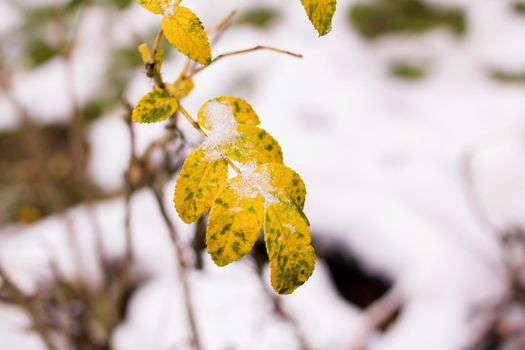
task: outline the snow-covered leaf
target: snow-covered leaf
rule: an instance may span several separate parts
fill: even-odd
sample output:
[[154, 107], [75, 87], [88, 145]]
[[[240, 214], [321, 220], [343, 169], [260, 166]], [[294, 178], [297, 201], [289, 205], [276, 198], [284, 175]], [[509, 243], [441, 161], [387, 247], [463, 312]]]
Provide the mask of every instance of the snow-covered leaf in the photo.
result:
[[218, 103], [226, 105], [230, 107], [230, 113], [232, 113], [238, 125], [250, 125], [255, 126], [260, 123], [259, 118], [251, 106], [244, 100], [239, 98], [228, 96], [221, 96], [209, 100], [204, 103], [199, 110], [198, 115], [198, 124], [205, 129], [210, 130], [213, 126], [209, 116], [214, 116], [209, 106], [216, 106]]
[[173, 14], [166, 13], [162, 21], [162, 28], [165, 36], [169, 43], [182, 53], [191, 59], [201, 64], [206, 65], [211, 62], [211, 50], [205, 30], [200, 20], [190, 9], [180, 6], [173, 9]]
[[158, 88], [156, 88], [141, 98], [133, 110], [132, 115], [132, 119], [134, 122], [145, 123], [153, 123], [162, 121], [171, 116], [178, 108], [178, 104], [177, 99], [173, 97], [167, 92]]
[[208, 161], [200, 146], [190, 153], [185, 162], [176, 183], [174, 199], [175, 207], [182, 220], [187, 223], [191, 223], [209, 211], [216, 196], [225, 185], [228, 173], [228, 165], [226, 159], [220, 158], [212, 161]]
[[264, 223], [264, 237], [270, 263], [271, 277], [271, 283], [274, 290], [281, 294], [290, 294], [307, 280], [313, 272], [315, 264], [315, 255], [314, 250], [311, 244], [311, 238], [307, 222], [294, 205], [283, 203], [273, 203], [266, 207]]
[[283, 157], [281, 147], [275, 139], [263, 129], [249, 125], [241, 125], [237, 127], [239, 135], [233, 144], [228, 148], [227, 155], [232, 159], [242, 164], [253, 163], [257, 165], [267, 163], [283, 163]]
[[331, 29], [332, 18], [335, 12], [336, 8], [336, 0], [301, 0], [304, 8], [311, 22], [318, 32], [320, 36], [326, 35]]
[[259, 235], [261, 229], [264, 213], [264, 201], [261, 195], [257, 195], [253, 197], [247, 197], [241, 196], [236, 189], [236, 182], [240, 181], [240, 175], [231, 180], [229, 184], [219, 194], [214, 201], [210, 214], [206, 235], [207, 248], [214, 262], [219, 266], [223, 266], [237, 260], [245, 255], [251, 250]]

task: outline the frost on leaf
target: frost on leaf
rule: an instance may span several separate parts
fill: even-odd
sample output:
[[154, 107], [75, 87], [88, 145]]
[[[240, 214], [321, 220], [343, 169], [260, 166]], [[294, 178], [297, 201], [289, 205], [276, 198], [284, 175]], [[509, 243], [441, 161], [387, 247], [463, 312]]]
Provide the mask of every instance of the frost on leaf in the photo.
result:
[[243, 197], [235, 190], [236, 184], [241, 178], [238, 176], [231, 181], [221, 192], [217, 197], [211, 210], [208, 224], [206, 232], [206, 239], [208, 250], [214, 262], [219, 266], [223, 266], [239, 259], [245, 255], [251, 250], [259, 235], [262, 225], [264, 213], [264, 200], [259, 194], [252, 197]]
[[156, 88], [141, 98], [133, 110], [132, 115], [132, 119], [134, 122], [145, 123], [151, 123], [163, 121], [175, 113], [178, 108], [178, 101], [167, 92], [160, 89]]
[[170, 11], [166, 11], [162, 21], [162, 28], [165, 36], [169, 43], [182, 53], [191, 59], [203, 65], [208, 65], [211, 61], [211, 50], [205, 30], [200, 20], [189, 8], [178, 6], [175, 8], [171, 8]]
[[201, 147], [198, 147], [190, 153], [183, 166], [180, 174], [177, 180], [174, 198], [175, 207], [182, 220], [187, 223], [191, 223], [209, 211], [216, 196], [225, 185], [228, 173], [228, 165], [226, 160], [221, 158], [211, 161], [206, 160]]
[[165, 10], [169, 5], [169, 0], [138, 0], [138, 3], [146, 9], [156, 14], [163, 14]]
[[199, 125], [204, 128], [210, 130], [211, 126], [209, 119], [209, 113], [207, 113], [208, 104], [213, 103], [217, 103], [224, 104], [230, 106], [234, 118], [238, 125], [249, 125], [256, 126], [260, 123], [259, 119], [257, 115], [251, 106], [244, 100], [239, 98], [228, 96], [221, 96], [209, 100], [202, 105], [198, 113], [198, 121]]
[[257, 165], [268, 163], [283, 163], [283, 157], [281, 148], [277, 141], [269, 134], [264, 130], [254, 126], [246, 125], [240, 125], [237, 129], [239, 135], [235, 142], [228, 150], [228, 157], [240, 163], [245, 164], [253, 162]]
[[264, 234], [266, 247], [270, 263], [271, 279], [271, 283], [274, 290], [281, 294], [290, 294], [307, 280], [313, 272], [315, 264], [315, 254], [311, 242], [310, 234], [307, 222], [294, 206], [284, 203], [277, 203], [269, 205], [266, 209], [264, 223]]
[[335, 12], [336, 8], [336, 0], [301, 0], [304, 8], [311, 22], [315, 28], [318, 32], [320, 36], [326, 35], [331, 29], [332, 18]]

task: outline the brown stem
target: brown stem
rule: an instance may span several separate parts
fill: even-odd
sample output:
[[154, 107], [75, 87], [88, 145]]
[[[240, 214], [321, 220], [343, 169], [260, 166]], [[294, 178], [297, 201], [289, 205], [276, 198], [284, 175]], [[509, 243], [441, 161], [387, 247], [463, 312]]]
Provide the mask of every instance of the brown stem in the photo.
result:
[[184, 249], [183, 244], [178, 236], [174, 225], [168, 215], [164, 202], [163, 194], [162, 190], [156, 186], [152, 186], [151, 190], [153, 191], [163, 219], [168, 229], [175, 252], [178, 267], [181, 281], [182, 282], [183, 296], [185, 303], [186, 312], [191, 332], [191, 338], [192, 347], [197, 350], [201, 350], [202, 348], [194, 313], [193, 306], [187, 274], [187, 268], [183, 256]]
[[40, 337], [48, 350], [58, 350], [58, 349], [53, 342], [49, 333], [49, 329], [46, 325], [34, 303], [28, 298], [24, 294], [10, 278], [0, 265], [0, 277], [2, 280], [3, 286], [8, 291], [14, 302], [22, 308], [27, 314], [32, 322], [33, 328]]
[[231, 56], [248, 53], [261, 50], [266, 50], [275, 52], [292, 56], [298, 58], [302, 58], [303, 56], [302, 54], [294, 53], [290, 51], [280, 49], [268, 46], [260, 45], [251, 48], [240, 50], [224, 53], [217, 56], [211, 61], [209, 65], [200, 67], [196, 69], [190, 74], [189, 74], [188, 78], [192, 78], [192, 77], [221, 59]]

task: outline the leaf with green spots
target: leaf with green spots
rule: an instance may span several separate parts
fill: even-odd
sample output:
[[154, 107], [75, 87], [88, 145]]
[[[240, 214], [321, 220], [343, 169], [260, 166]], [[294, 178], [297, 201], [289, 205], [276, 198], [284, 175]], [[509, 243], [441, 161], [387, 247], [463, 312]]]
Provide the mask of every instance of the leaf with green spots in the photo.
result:
[[149, 11], [154, 13], [157, 14], [163, 14], [165, 10], [169, 5], [169, 0], [138, 0], [138, 3], [142, 6]]
[[231, 180], [229, 184], [224, 188], [216, 198], [210, 213], [206, 234], [207, 248], [214, 262], [219, 266], [223, 266], [239, 259], [245, 255], [251, 250], [259, 235], [262, 225], [264, 213], [264, 201], [261, 195], [257, 195], [253, 197], [242, 196], [237, 191], [238, 182], [243, 180], [238, 176]]
[[326, 35], [331, 29], [332, 18], [335, 12], [336, 8], [336, 0], [301, 0], [303, 6], [307, 13], [308, 17], [315, 28], [318, 32], [320, 36]]
[[271, 279], [271, 283], [274, 290], [281, 294], [290, 294], [307, 280], [313, 272], [315, 264], [315, 255], [314, 250], [311, 244], [311, 238], [307, 222], [295, 207], [289, 204], [283, 203], [275, 203], [267, 206], [265, 214], [264, 225], [264, 234], [266, 247], [270, 263]]
[[188, 57], [192, 60], [204, 65], [208, 65], [211, 61], [211, 50], [206, 32], [199, 18], [189, 9], [178, 5], [174, 10], [174, 14], [168, 14], [163, 17], [162, 24], [162, 28], [165, 36], [169, 43], [175, 47], [179, 51]]
[[260, 123], [259, 118], [251, 106], [244, 100], [239, 98], [228, 96], [221, 96], [209, 100], [204, 103], [201, 107], [198, 112], [198, 121], [199, 125], [205, 129], [210, 129], [210, 125], [206, 111], [208, 103], [213, 102], [217, 102], [226, 104], [230, 106], [234, 117], [238, 125], [247, 125], [256, 126]]
[[208, 212], [211, 207], [216, 196], [224, 186], [226, 182], [228, 173], [228, 165], [226, 159], [219, 159], [212, 161], [207, 161], [200, 146], [190, 153], [184, 163], [176, 183], [174, 198], [175, 207], [182, 220], [187, 223], [191, 223]]
[[275, 139], [263, 129], [254, 126], [246, 125], [239, 125], [237, 128], [239, 135], [238, 139], [228, 148], [227, 156], [236, 161], [245, 164], [254, 162], [257, 165], [268, 163], [283, 163], [283, 157], [281, 147]]
[[167, 92], [160, 89], [156, 88], [141, 98], [133, 110], [132, 115], [132, 121], [140, 123], [151, 123], [163, 121], [175, 113], [178, 108], [178, 104], [177, 99], [173, 97]]
[[297, 206], [301, 210], [303, 209], [306, 196], [306, 190], [304, 182], [299, 175], [293, 170], [279, 163], [269, 163], [260, 167], [267, 173], [272, 188], [278, 189], [277, 197], [283, 202], [287, 203], [291, 203]]

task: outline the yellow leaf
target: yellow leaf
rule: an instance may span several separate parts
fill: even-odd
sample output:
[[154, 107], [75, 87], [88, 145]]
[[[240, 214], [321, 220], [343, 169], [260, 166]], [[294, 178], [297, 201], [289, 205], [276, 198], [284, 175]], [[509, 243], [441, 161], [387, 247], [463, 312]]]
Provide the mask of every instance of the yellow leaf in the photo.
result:
[[261, 171], [265, 171], [268, 175], [271, 187], [272, 187], [278, 190], [277, 197], [283, 202], [289, 202], [298, 206], [298, 209], [303, 210], [306, 194], [306, 189], [303, 181], [300, 176], [296, 172], [282, 164], [276, 163], [269, 163], [261, 166]]
[[251, 250], [259, 235], [261, 229], [264, 213], [264, 199], [259, 195], [252, 197], [243, 196], [236, 191], [236, 184], [241, 178], [237, 176], [222, 190], [216, 198], [210, 213], [206, 235], [207, 248], [213, 260], [217, 265], [222, 266], [226, 265], [241, 258]]
[[216, 196], [224, 186], [226, 182], [228, 173], [228, 165], [226, 160], [221, 158], [213, 161], [207, 161], [201, 148], [202, 147], [198, 147], [189, 154], [182, 168], [176, 183], [174, 198], [175, 207], [182, 220], [187, 223], [191, 223], [209, 211]]
[[156, 88], [141, 98], [133, 110], [132, 115], [132, 119], [134, 122], [147, 123], [159, 122], [169, 117], [174, 113], [175, 113], [178, 107], [178, 101], [167, 92], [160, 89]]
[[167, 14], [163, 17], [162, 24], [162, 28], [165, 36], [169, 43], [182, 53], [191, 59], [203, 65], [208, 65], [211, 61], [211, 50], [205, 30], [200, 20], [192, 11], [185, 7], [177, 6], [174, 10], [174, 14]]
[[163, 14], [165, 10], [169, 5], [169, 0], [138, 0], [138, 3], [146, 9], [156, 14]]
[[217, 102], [229, 105], [231, 107], [232, 113], [237, 123], [241, 125], [250, 125], [255, 126], [260, 123], [259, 119], [257, 115], [251, 106], [244, 100], [239, 98], [228, 96], [221, 96], [209, 100], [204, 103], [199, 110], [198, 115], [198, 122], [200, 126], [206, 129], [210, 130], [210, 124], [208, 120], [207, 107], [210, 102]]
[[336, 0], [301, 0], [304, 8], [311, 22], [318, 32], [320, 36], [326, 35], [331, 29], [332, 18], [334, 13], [336, 9]]
[[297, 210], [294, 206], [284, 203], [277, 203], [267, 206], [264, 221], [264, 237], [270, 263], [271, 277], [271, 283], [274, 290], [281, 294], [290, 294], [307, 280], [313, 272], [315, 264], [315, 254], [311, 242], [310, 234], [307, 223], [304, 218]]
[[142, 60], [144, 64], [152, 64], [154, 61], [153, 54], [147, 43], [143, 43], [138, 46], [138, 50]]
[[240, 134], [239, 138], [234, 143], [228, 150], [227, 156], [238, 162], [245, 164], [253, 162], [257, 165], [268, 163], [282, 163], [283, 161], [282, 151], [277, 141], [269, 134], [264, 130], [254, 126], [246, 125], [240, 125], [236, 128]]
[[178, 98], [186, 97], [189, 93], [193, 90], [194, 86], [192, 79], [188, 79], [184, 78], [185, 79], [178, 79], [174, 84], [174, 96]]

